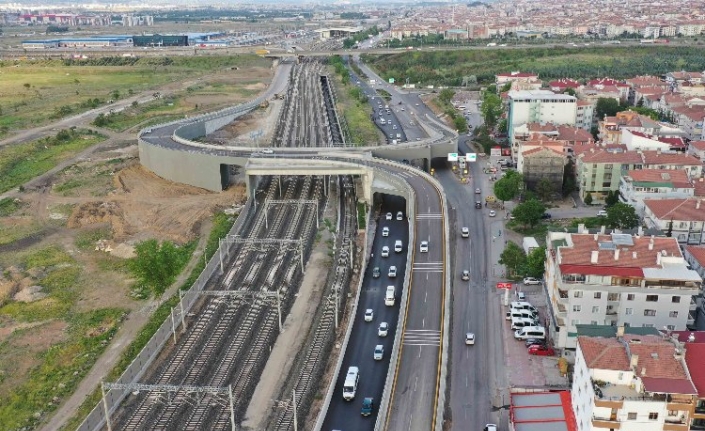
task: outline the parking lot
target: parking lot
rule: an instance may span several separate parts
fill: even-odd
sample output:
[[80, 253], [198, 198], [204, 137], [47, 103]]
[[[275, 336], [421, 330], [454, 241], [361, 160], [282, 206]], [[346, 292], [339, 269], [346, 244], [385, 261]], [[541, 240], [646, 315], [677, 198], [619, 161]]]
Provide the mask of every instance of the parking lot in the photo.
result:
[[[505, 366], [509, 383], [513, 387], [549, 387], [568, 386], [568, 379], [560, 375], [558, 364], [559, 356], [539, 356], [529, 355], [528, 350], [523, 340], [515, 340], [510, 320], [503, 319], [503, 339], [506, 358]], [[547, 321], [546, 298], [541, 285], [526, 286], [519, 284], [519, 290], [525, 293], [527, 301], [536, 307], [539, 313], [539, 321], [550, 330], [550, 325], [544, 325]], [[510, 306], [503, 306], [503, 291], [500, 300], [501, 313], [503, 317]], [[518, 300], [515, 292], [510, 292], [510, 302]]]

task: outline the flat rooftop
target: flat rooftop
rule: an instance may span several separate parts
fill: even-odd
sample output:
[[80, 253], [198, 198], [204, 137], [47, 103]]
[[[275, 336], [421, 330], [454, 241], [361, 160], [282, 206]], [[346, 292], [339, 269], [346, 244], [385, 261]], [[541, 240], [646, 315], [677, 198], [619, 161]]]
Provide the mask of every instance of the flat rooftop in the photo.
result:
[[576, 431], [577, 427], [571, 405], [571, 396], [569, 391], [561, 391], [557, 392], [519, 393], [511, 393], [510, 419], [516, 431]]

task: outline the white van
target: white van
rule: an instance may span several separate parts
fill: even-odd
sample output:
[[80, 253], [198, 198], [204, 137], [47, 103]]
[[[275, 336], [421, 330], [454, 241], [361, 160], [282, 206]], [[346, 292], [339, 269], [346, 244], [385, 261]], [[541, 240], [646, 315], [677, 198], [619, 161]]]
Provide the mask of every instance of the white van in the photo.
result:
[[514, 310], [515, 312], [519, 311], [520, 317], [530, 319], [537, 319], [538, 315], [538, 311], [532, 310], [523, 309], [521, 310]]
[[344, 400], [349, 401], [354, 399], [359, 379], [359, 368], [355, 366], [351, 366], [348, 370], [346, 376], [343, 389], [343, 396]]
[[538, 323], [533, 319], [525, 318], [512, 318], [511, 325], [511, 329], [516, 330], [520, 329], [521, 328], [534, 326]]
[[395, 243], [394, 248], [395, 252], [399, 253], [402, 252], [403, 246], [403, 244], [401, 240], [396, 240]]
[[514, 338], [518, 340], [526, 340], [530, 338], [541, 339], [545, 339], [546, 335], [546, 331], [544, 327], [540, 326], [526, 326], [514, 332]]
[[511, 309], [537, 311], [535, 307], [531, 304], [528, 302], [511, 302], [510, 307], [511, 305]]
[[391, 285], [387, 286], [386, 290], [385, 299], [385, 305], [388, 306], [394, 306], [395, 304], [395, 286]]

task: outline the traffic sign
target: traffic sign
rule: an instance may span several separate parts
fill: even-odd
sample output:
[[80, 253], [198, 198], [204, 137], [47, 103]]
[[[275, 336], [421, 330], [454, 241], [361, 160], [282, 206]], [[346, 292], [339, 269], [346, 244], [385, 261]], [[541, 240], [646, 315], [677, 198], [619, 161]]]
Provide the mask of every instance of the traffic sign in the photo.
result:
[[395, 79], [393, 78], [389, 78], [388, 82], [391, 84], [394, 84], [395, 83]]
[[495, 286], [499, 289], [512, 289], [512, 283], [508, 282], [498, 282]]
[[476, 162], [477, 160], [477, 154], [475, 153], [467, 153], [466, 156], [466, 161], [469, 162]]
[[454, 162], [458, 161], [458, 153], [448, 153], [448, 158], [446, 159], [450, 162]]

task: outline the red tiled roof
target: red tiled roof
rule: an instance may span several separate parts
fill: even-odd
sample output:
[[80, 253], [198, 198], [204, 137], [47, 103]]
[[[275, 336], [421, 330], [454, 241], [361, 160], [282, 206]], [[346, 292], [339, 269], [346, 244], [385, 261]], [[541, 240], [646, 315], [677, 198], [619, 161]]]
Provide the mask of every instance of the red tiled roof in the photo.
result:
[[639, 131], [632, 130], [628, 130], [628, 132], [635, 136], [653, 140], [654, 141], [662, 142], [668, 144], [672, 147], [684, 148], [686, 145], [682, 138], [678, 137], [669, 137], [651, 136]]
[[576, 88], [580, 87], [581, 84], [577, 81], [569, 78], [565, 78], [563, 79], [551, 81], [548, 83], [549, 87], [564, 88], [562, 89], [569, 88]]
[[700, 151], [705, 151], [705, 141], [692, 141], [688, 143], [690, 144], [688, 145]]
[[641, 155], [634, 151], [618, 152], [614, 152], [602, 150], [597, 150], [594, 152], [591, 151], [582, 153], [583, 157], [581, 162], [588, 163], [608, 163], [631, 164], [637, 164], [642, 163]]
[[593, 137], [591, 133], [583, 129], [571, 126], [562, 125], [557, 127], [558, 133], [557, 139], [565, 141], [578, 141], [583, 142], [594, 141]]
[[687, 172], [684, 170], [652, 169], [643, 169], [639, 170], [629, 170], [626, 175], [636, 182], [654, 182], [658, 183], [669, 182], [681, 188], [692, 187]]
[[691, 254], [695, 260], [699, 263], [705, 268], [705, 246], [696, 246], [690, 245], [685, 247], [685, 250]]
[[698, 178], [693, 181], [694, 189], [694, 196], [697, 197], [705, 197], [705, 179], [701, 177], [699, 178]]
[[546, 151], [554, 153], [560, 156], [564, 156], [565, 155], [562, 149], [562, 145], [560, 146], [560, 150], [548, 145], [542, 145], [522, 152], [523, 157], [532, 156], [541, 153], [545, 153]]
[[538, 75], [533, 73], [521, 72], [507, 72], [503, 73], [500, 73], [495, 76], [499, 77], [538, 77]]
[[687, 375], [680, 361], [674, 357], [676, 346], [669, 341], [665, 340], [659, 335], [646, 335], [624, 334], [623, 339], [628, 342], [632, 360], [634, 355], [638, 355], [638, 361], [635, 371], [638, 376], [642, 378], [677, 380], [682, 379], [687, 380]]
[[[658, 268], [657, 261], [658, 251], [665, 250], [667, 255], [682, 257], [677, 238], [659, 237], [632, 236], [633, 246], [619, 245], [619, 258], [615, 260], [615, 250], [599, 249], [599, 243], [605, 243], [612, 242], [612, 237], [608, 235], [592, 234], [571, 234], [572, 247], [560, 246], [560, 266], [569, 265], [588, 268], [605, 268], [613, 271], [619, 268], [641, 274], [641, 268]], [[597, 264], [591, 263], [592, 254], [593, 250], [598, 253]], [[653, 246], [648, 250], [653, 239]]]
[[655, 378], [645, 377], [641, 378], [645, 391], [653, 393], [666, 394], [677, 394], [694, 395], [698, 393], [695, 387], [691, 381], [687, 379]]
[[698, 396], [700, 398], [705, 398], [705, 366], [703, 366], [703, 358], [705, 358], [705, 344], [698, 344], [688, 343], [686, 346], [685, 361], [692, 380], [697, 390]]
[[623, 267], [605, 266], [577, 265], [561, 264], [559, 266], [562, 274], [579, 274], [590, 275], [607, 276], [638, 277], [644, 277], [643, 269], [637, 267], [627, 268]]
[[601, 78], [597, 79], [589, 80], [588, 85], [592, 86], [599, 85], [607, 85], [619, 87], [628, 87], [628, 84], [620, 82], [611, 78]]
[[530, 123], [527, 123], [526, 126], [528, 131], [531, 132], [550, 132], [557, 131], [557, 126], [552, 123], [547, 123], [543, 124], [534, 122]]
[[609, 370], [626, 371], [630, 370], [630, 361], [627, 355], [625, 347], [615, 338], [592, 337], [582, 336], [577, 340], [586, 363], [587, 367], [593, 369]]
[[645, 166], [646, 165], [668, 165], [691, 166], [701, 166], [702, 162], [698, 159], [690, 154], [678, 152], [670, 153], [655, 151], [642, 151]]
[[690, 221], [705, 221], [705, 203], [701, 203], [699, 198], [681, 198], [679, 199], [665, 199], [661, 200], [655, 199], [644, 199], [644, 203], [658, 220]]

